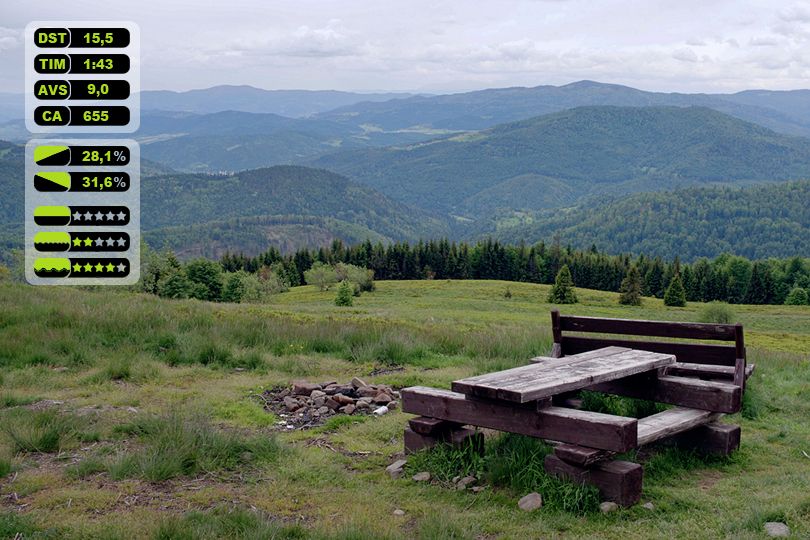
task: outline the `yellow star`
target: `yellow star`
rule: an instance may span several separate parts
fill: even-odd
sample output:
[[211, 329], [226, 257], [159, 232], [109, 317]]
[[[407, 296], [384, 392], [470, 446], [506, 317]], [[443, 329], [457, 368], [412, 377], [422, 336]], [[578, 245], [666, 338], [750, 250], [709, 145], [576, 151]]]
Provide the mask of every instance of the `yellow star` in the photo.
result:
[[88, 262], [84, 267], [84, 270], [87, 272], [91, 272], [93, 268]]
[[99, 262], [95, 267], [96, 272], [102, 272], [104, 267]]
[[73, 245], [76, 247], [81, 247], [82, 240], [78, 237], [73, 239]]
[[111, 263], [107, 263], [109, 264], [106, 267], [106, 271], [109, 272], [113, 272], [115, 267]]
[[75, 263], [77, 264], [74, 264], [73, 269], [74, 272], [80, 272], [82, 268], [82, 267], [79, 263]]
[[88, 237], [84, 240], [84, 244], [86, 247], [90, 247], [92, 244], [92, 239]]

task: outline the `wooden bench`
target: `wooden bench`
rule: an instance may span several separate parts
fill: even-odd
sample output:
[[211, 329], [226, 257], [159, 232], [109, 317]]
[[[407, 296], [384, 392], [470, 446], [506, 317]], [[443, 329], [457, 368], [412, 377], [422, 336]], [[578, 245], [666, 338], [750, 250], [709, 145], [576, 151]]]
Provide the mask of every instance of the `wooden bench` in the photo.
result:
[[[667, 368], [667, 373], [676, 376], [684, 376], [707, 380], [727, 380], [742, 388], [755, 367], [746, 365], [746, 352], [742, 325], [619, 319], [561, 315], [556, 309], [551, 314], [553, 340], [552, 357], [557, 358], [611, 346], [616, 346], [676, 355], [677, 363]], [[633, 340], [606, 336], [605, 334], [648, 338], [653, 337], [666, 338], [667, 341], [645, 339]], [[567, 332], [601, 334], [596, 337], [564, 334]], [[734, 342], [730, 345], [701, 343], [704, 341], [717, 341]], [[692, 341], [672, 341], [676, 339]]]
[[[617, 454], [665, 439], [682, 446], [724, 456], [739, 447], [740, 427], [717, 423], [722, 414], [740, 411], [745, 380], [754, 368], [746, 365], [742, 326], [561, 316], [556, 310], [551, 314], [554, 342], [552, 357], [535, 357], [528, 365], [453, 381], [451, 391], [424, 387], [405, 388], [401, 392], [403, 411], [422, 416], [410, 420], [405, 432], [405, 451], [415, 451], [442, 442], [457, 444], [469, 441], [483, 449], [481, 434], [464, 426], [476, 426], [545, 439], [554, 445], [554, 452], [546, 456], [544, 466], [548, 473], [597, 486], [604, 498], [628, 506], [640, 499], [643, 471], [640, 464], [610, 459]], [[675, 405], [662, 412], [638, 419], [580, 410], [575, 393], [586, 390], [622, 395]], [[630, 340], [623, 336], [660, 337], [670, 341]], [[709, 340], [735, 342], [731, 346], [702, 343]], [[575, 335], [571, 332], [600, 334], [596, 337]]]

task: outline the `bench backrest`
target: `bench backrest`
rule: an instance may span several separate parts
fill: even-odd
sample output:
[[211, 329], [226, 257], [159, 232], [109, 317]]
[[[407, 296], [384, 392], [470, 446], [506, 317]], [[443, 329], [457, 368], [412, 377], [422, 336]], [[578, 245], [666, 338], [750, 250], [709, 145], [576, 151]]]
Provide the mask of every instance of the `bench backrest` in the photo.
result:
[[[742, 324], [717, 324], [601, 318], [563, 315], [554, 309], [551, 313], [554, 344], [552, 356], [557, 357], [584, 352], [610, 346], [619, 346], [676, 355], [678, 362], [728, 366], [735, 366], [735, 382], [739, 382], [737, 371], [744, 374], [746, 353], [744, 343]], [[638, 340], [623, 339], [614, 335], [627, 336], [672, 338], [734, 342], [728, 345], [722, 344], [693, 343], [680, 341]], [[584, 337], [579, 335], [565, 335], [564, 332], [611, 334], [615, 336]]]

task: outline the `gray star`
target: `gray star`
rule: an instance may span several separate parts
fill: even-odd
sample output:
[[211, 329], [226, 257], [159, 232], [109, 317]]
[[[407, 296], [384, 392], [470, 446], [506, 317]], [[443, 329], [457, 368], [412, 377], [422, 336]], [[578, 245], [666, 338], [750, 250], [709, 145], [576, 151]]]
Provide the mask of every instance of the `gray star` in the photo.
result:
[[114, 215], [111, 211], [106, 214], [106, 219], [109, 220], [113, 220], [114, 216]]
[[117, 266], [117, 270], [122, 273], [126, 270], [126, 266], [124, 264], [120, 263]]
[[111, 237], [106, 240], [107, 247], [108, 246], [113, 246], [114, 242], [112, 238]]
[[100, 212], [97, 212], [95, 215], [95, 219], [98, 221], [102, 220], [103, 216], [104, 215]]
[[122, 237], [117, 240], [117, 242], [118, 246], [122, 246], [121, 247], [125, 246], [126, 242], [124, 238]]
[[88, 221], [91, 220], [92, 216], [93, 215], [89, 212], [86, 212], [84, 215], [84, 219]]
[[103, 246], [103, 241], [100, 237], [95, 240], [95, 245], [100, 247]]
[[77, 210], [73, 215], [73, 219], [77, 221], [80, 220], [81, 220], [82, 214], [80, 214]]
[[126, 214], [124, 212], [120, 211], [119, 212], [117, 215], [118, 220], [122, 220], [122, 221], [126, 218]]

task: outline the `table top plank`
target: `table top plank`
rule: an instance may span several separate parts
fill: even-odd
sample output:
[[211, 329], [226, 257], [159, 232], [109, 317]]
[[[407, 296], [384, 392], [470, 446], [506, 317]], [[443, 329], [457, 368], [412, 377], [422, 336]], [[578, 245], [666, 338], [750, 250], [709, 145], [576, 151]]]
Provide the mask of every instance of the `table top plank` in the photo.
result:
[[597, 383], [610, 381], [667, 366], [675, 362], [675, 355], [614, 347], [598, 351], [590, 351], [580, 358], [570, 359], [566, 362], [551, 361], [531, 364], [507, 370], [454, 381], [452, 385], [454, 391], [473, 395], [500, 399], [512, 402], [523, 403], [549, 397], [560, 393], [584, 388]]

